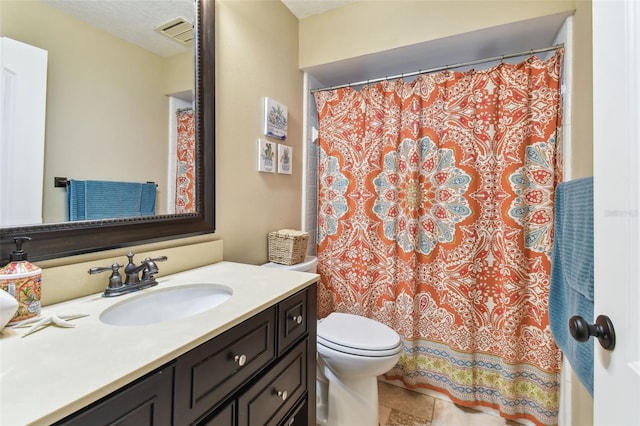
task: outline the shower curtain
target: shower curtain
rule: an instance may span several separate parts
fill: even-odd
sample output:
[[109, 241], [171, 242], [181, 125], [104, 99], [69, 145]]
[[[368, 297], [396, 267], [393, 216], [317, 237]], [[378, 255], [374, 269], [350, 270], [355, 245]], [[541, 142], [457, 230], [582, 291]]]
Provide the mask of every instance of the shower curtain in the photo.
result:
[[319, 116], [318, 251], [320, 280], [318, 300], [320, 318], [334, 311], [363, 315], [387, 324], [401, 335], [404, 349], [398, 365], [386, 375], [386, 379], [402, 381], [405, 387], [438, 390], [460, 405], [491, 407], [508, 419], [527, 419], [538, 424], [557, 424], [560, 355], [550, 332], [547, 306], [553, 231], [553, 195], [561, 173], [561, 136], [560, 75], [563, 51], [559, 49], [546, 61], [533, 56], [518, 65], [503, 63], [486, 70], [461, 72], [446, 71], [417, 77], [413, 82], [389, 81], [367, 85], [358, 92], [351, 87], [315, 93]]
[[177, 151], [176, 174], [176, 189], [175, 212], [178, 214], [195, 212], [195, 126], [194, 111], [191, 109], [182, 109], [176, 111], [177, 117]]

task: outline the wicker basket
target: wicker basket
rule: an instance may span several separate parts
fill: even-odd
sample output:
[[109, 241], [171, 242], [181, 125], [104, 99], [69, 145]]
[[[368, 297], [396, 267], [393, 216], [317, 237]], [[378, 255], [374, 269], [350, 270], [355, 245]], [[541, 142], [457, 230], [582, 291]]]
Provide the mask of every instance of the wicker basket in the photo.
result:
[[270, 232], [268, 236], [268, 253], [269, 261], [272, 262], [287, 265], [291, 265], [303, 262], [306, 256], [307, 247], [309, 236], [308, 232], [286, 229]]

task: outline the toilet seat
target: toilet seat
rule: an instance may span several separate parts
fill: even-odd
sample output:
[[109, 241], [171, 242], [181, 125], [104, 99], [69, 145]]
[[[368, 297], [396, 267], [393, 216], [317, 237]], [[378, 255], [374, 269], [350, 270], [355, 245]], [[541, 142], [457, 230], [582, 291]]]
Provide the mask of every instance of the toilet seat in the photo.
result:
[[394, 330], [383, 324], [365, 317], [350, 314], [334, 312], [318, 322], [317, 335], [317, 341], [319, 345], [347, 354], [370, 357], [384, 357], [398, 354], [401, 349], [400, 337]]

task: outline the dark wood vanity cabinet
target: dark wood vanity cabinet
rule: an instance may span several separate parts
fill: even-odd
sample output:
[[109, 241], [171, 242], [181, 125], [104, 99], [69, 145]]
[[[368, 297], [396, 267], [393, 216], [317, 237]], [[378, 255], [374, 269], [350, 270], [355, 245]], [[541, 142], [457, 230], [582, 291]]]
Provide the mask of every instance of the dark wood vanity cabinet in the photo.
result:
[[[167, 365], [60, 422], [66, 425], [166, 425], [248, 426], [261, 425], [275, 425], [298, 426], [315, 424], [316, 284], [259, 313], [209, 341], [182, 355]], [[125, 421], [130, 415], [132, 422]]]

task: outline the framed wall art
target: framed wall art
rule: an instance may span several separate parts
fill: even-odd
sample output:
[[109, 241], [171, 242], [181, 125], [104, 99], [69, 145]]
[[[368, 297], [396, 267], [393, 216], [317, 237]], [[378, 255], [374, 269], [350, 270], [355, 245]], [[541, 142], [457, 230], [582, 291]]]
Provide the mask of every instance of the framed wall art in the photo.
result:
[[261, 172], [276, 173], [276, 148], [277, 144], [276, 143], [261, 139], [258, 139], [258, 171]]
[[292, 148], [293, 147], [281, 144], [278, 144], [278, 173], [283, 174], [292, 174]]
[[275, 138], [281, 140], [287, 140], [287, 107], [284, 105], [270, 98], [266, 97], [265, 102], [264, 132], [265, 136]]

